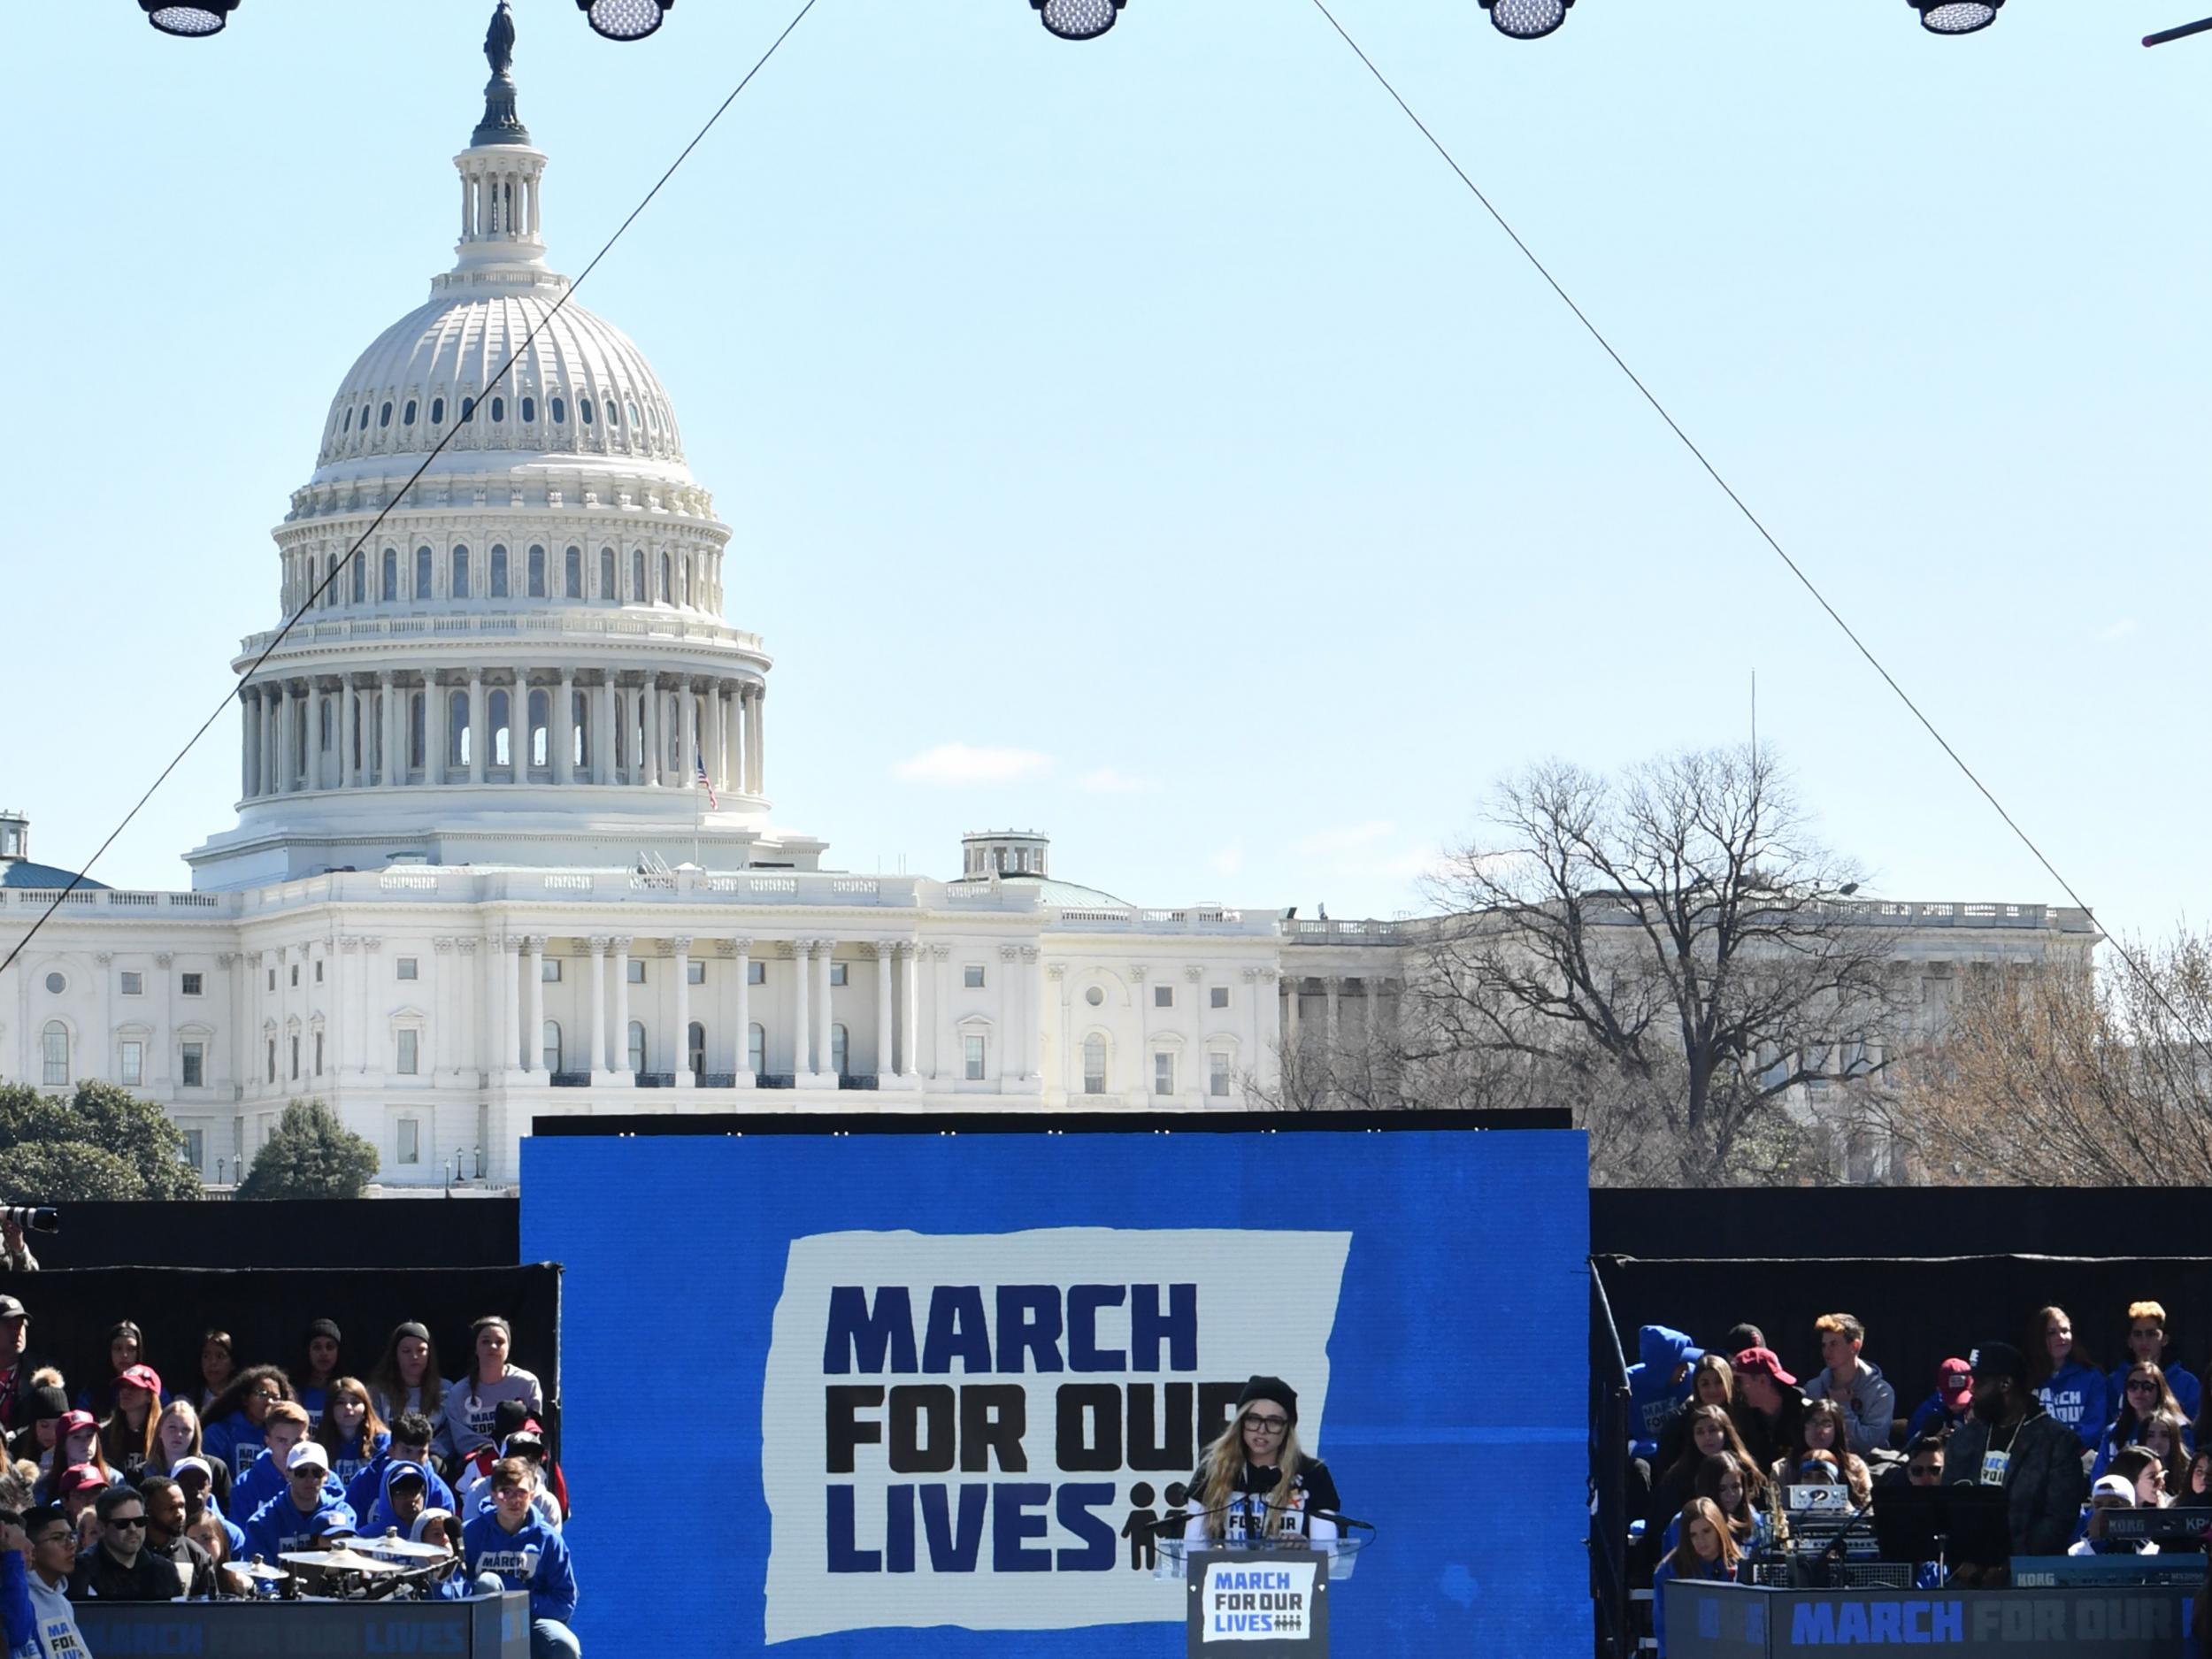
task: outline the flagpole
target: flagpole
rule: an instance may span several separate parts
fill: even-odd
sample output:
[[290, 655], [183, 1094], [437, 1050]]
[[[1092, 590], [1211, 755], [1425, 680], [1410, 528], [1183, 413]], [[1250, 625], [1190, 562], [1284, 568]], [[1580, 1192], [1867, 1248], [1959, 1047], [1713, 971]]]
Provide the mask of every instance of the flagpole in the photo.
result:
[[703, 868], [701, 855], [701, 834], [702, 810], [699, 798], [700, 791], [695, 775], [693, 783], [693, 790], [695, 804], [695, 833], [694, 865]]

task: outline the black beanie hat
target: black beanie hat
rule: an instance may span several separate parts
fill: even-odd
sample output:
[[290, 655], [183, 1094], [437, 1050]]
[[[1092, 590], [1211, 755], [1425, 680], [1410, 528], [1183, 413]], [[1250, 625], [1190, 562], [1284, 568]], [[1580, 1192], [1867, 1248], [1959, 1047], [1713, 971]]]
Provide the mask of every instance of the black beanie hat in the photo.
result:
[[334, 1341], [342, 1340], [341, 1332], [335, 1322], [326, 1317], [311, 1320], [306, 1329], [306, 1335], [311, 1340], [317, 1337], [326, 1337]]
[[1256, 1374], [1248, 1379], [1236, 1402], [1236, 1410], [1240, 1417], [1253, 1401], [1266, 1399], [1277, 1401], [1282, 1405], [1290, 1422], [1294, 1424], [1298, 1417], [1296, 1393], [1281, 1378]]
[[499, 1402], [494, 1409], [494, 1437], [503, 1443], [508, 1436], [519, 1431], [533, 1414], [526, 1402], [519, 1399], [509, 1399]]
[[60, 1417], [70, 1409], [69, 1398], [62, 1387], [48, 1385], [32, 1390], [27, 1396], [27, 1420], [33, 1422]]

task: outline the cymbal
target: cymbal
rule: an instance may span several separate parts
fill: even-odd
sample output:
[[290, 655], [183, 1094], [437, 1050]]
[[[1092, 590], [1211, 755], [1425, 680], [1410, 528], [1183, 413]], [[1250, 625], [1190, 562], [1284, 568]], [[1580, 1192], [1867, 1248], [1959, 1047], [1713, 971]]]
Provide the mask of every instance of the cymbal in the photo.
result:
[[387, 1574], [403, 1571], [396, 1563], [374, 1559], [349, 1549], [289, 1553], [280, 1555], [281, 1560], [293, 1565], [330, 1571], [346, 1571], [373, 1574]]
[[363, 1553], [408, 1560], [432, 1560], [447, 1558], [449, 1553], [444, 1546], [416, 1541], [395, 1534], [379, 1538], [357, 1539], [354, 1548]]
[[292, 1574], [281, 1568], [265, 1564], [257, 1561], [243, 1563], [234, 1561], [225, 1564], [242, 1574], [254, 1579], [274, 1582], [288, 1579]]

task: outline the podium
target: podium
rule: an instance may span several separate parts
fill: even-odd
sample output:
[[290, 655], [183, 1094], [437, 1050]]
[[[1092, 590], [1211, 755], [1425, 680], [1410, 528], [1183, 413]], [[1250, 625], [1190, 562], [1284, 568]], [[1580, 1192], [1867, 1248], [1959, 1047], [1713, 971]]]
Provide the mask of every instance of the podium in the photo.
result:
[[1158, 1576], [1185, 1581], [1187, 1655], [1195, 1659], [1268, 1659], [1273, 1655], [1325, 1659], [1329, 1652], [1330, 1584], [1349, 1578], [1366, 1540], [1310, 1540], [1302, 1537], [1286, 1537], [1274, 1544], [1160, 1539]]

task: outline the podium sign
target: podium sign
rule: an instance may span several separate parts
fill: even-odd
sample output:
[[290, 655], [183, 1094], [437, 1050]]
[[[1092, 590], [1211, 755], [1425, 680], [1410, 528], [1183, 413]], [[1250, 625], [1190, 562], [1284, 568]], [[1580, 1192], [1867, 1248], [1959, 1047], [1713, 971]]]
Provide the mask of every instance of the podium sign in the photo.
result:
[[1187, 1653], [1194, 1659], [1265, 1659], [1269, 1655], [1299, 1655], [1301, 1659], [1325, 1659], [1328, 1652], [1328, 1554], [1312, 1548], [1193, 1549], [1187, 1558]]

